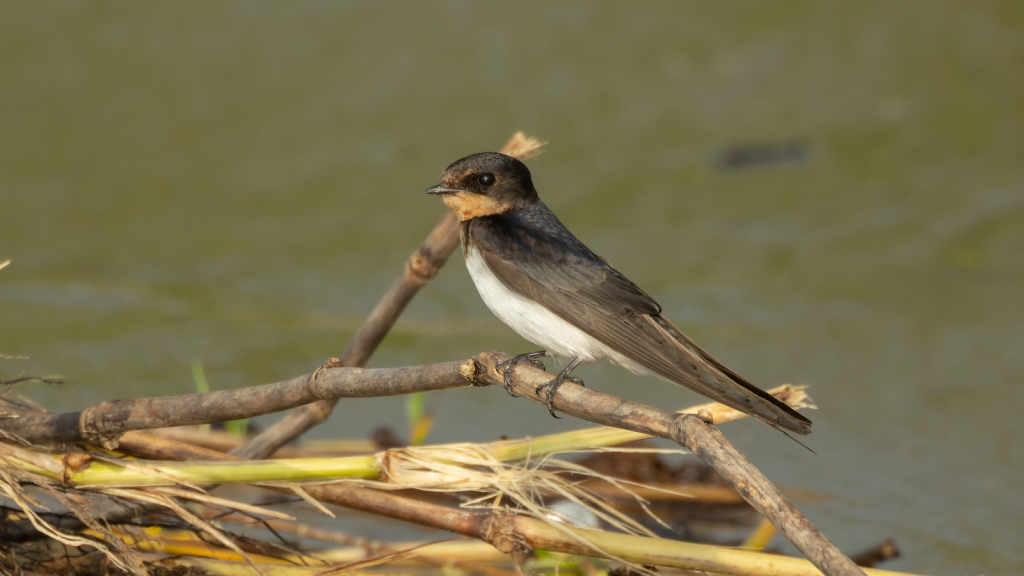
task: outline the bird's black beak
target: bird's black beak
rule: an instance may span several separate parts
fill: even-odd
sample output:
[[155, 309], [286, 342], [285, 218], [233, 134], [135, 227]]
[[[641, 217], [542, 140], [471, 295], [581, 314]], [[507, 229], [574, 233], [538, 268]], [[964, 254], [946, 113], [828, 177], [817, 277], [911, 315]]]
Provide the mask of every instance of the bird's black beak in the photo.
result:
[[444, 195], [456, 193], [460, 191], [460, 190], [449, 187], [443, 184], [438, 184], [434, 186], [429, 188], [425, 192], [425, 194]]

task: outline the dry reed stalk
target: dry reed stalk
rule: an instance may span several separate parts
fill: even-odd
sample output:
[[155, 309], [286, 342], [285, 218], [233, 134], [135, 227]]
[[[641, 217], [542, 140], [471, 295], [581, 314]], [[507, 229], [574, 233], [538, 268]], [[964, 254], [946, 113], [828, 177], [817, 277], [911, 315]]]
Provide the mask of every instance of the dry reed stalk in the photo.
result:
[[[318, 457], [341, 454], [363, 454], [378, 451], [378, 444], [372, 440], [311, 440], [302, 441], [297, 447], [285, 446], [273, 454], [277, 458], [291, 458]], [[197, 446], [225, 453], [237, 448], [247, 441], [245, 437], [218, 430], [201, 430], [197, 427], [154, 428], [150, 433], [162, 437], [170, 438]]]
[[313, 558], [282, 558], [261, 554], [251, 551], [245, 553], [218, 545], [212, 544], [193, 531], [167, 529], [155, 526], [113, 525], [112, 530], [113, 534], [126, 544], [144, 553], [158, 554], [174, 556], [192, 556], [244, 563], [248, 560], [260, 565], [270, 564], [283, 565], [294, 565], [305, 561], [320, 565], [324, 564]]
[[[619, 559], [642, 565], [666, 566], [706, 572], [744, 576], [821, 576], [822, 572], [809, 561], [797, 558], [670, 540], [656, 539], [639, 536], [596, 531], [566, 526], [558, 527], [526, 517], [512, 517], [507, 520], [509, 533], [526, 540], [542, 549], [578, 554], [593, 555], [613, 559]], [[868, 568], [863, 571], [869, 576], [909, 576], [905, 573]]]
[[376, 456], [357, 456], [351, 457], [291, 459], [257, 461], [183, 462], [151, 462], [144, 468], [128, 468], [129, 461], [109, 462], [94, 462], [82, 471], [67, 473], [66, 480], [67, 484], [79, 488], [165, 486], [186, 483], [197, 484], [252, 483], [283, 483], [300, 481], [335, 480], [346, 478], [376, 478], [381, 472]]

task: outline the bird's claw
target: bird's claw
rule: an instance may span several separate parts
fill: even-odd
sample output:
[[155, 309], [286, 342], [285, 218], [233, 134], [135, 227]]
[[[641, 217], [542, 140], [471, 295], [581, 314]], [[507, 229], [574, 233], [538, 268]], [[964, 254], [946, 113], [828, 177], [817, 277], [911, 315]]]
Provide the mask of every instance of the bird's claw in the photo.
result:
[[542, 390], [545, 394], [546, 406], [550, 414], [557, 419], [561, 419], [561, 417], [556, 415], [553, 405], [554, 397], [559, 387], [564, 383], [568, 382], [586, 387], [583, 380], [577, 377], [560, 375], [552, 380], [538, 385], [535, 389], [535, 394], [540, 395]]
[[514, 369], [521, 364], [528, 363], [536, 367], [541, 370], [546, 370], [545, 365], [537, 359], [546, 356], [546, 351], [542, 350], [537, 352], [525, 353], [517, 355], [505, 361], [497, 363], [495, 367], [503, 376], [503, 382], [506, 392], [513, 397], [520, 397], [512, 391], [512, 384], [511, 379]]

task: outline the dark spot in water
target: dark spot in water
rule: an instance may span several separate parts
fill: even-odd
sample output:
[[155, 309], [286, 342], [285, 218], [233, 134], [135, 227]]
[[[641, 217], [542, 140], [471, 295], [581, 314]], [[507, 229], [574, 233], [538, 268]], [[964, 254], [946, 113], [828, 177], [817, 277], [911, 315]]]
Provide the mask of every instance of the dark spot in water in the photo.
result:
[[730, 146], [717, 155], [714, 161], [714, 167], [721, 171], [729, 171], [769, 165], [784, 164], [796, 164], [804, 162], [809, 158], [810, 147], [807, 143], [798, 139], [776, 142], [744, 143]]

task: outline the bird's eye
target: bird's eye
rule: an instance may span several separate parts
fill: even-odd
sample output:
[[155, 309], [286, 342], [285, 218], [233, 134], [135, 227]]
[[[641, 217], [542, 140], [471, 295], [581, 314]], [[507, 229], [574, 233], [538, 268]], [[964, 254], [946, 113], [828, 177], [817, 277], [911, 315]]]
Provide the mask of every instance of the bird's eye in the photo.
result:
[[479, 176], [478, 179], [479, 184], [484, 187], [489, 187], [495, 183], [495, 176], [490, 173], [484, 173]]

